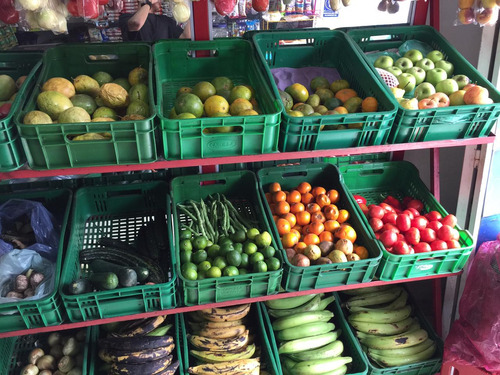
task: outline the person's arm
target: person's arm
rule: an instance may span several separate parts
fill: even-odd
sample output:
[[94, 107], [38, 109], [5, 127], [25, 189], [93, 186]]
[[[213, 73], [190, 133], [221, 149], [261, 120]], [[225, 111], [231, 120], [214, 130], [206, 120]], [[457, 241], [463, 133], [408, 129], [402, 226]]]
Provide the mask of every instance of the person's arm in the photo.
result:
[[[141, 6], [137, 12], [129, 19], [127, 24], [129, 31], [134, 32], [139, 31], [143, 26], [146, 21], [151, 8], [148, 4]], [[152, 5], [160, 0], [151, 0]]]
[[183, 33], [179, 36], [179, 39], [191, 39], [191, 20], [188, 20], [188, 21], [185, 26], [184, 29]]

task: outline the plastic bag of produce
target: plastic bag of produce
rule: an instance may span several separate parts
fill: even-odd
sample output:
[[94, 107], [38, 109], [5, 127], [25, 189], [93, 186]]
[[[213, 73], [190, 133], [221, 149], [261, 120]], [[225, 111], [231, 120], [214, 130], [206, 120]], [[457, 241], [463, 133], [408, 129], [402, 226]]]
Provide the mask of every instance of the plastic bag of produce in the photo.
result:
[[459, 306], [460, 319], [455, 321], [445, 342], [445, 349], [443, 362], [453, 362], [459, 364], [465, 364], [485, 369], [491, 373], [500, 374], [500, 313], [500, 256], [500, 235], [496, 240], [483, 243], [478, 250], [470, 267], [462, 297]]
[[10, 252], [16, 248], [24, 250], [32, 250], [37, 253], [53, 262], [56, 260], [57, 256], [60, 235], [59, 230], [55, 225], [55, 220], [52, 214], [39, 202], [29, 200], [17, 199], [12, 199], [0, 205], [0, 256]]

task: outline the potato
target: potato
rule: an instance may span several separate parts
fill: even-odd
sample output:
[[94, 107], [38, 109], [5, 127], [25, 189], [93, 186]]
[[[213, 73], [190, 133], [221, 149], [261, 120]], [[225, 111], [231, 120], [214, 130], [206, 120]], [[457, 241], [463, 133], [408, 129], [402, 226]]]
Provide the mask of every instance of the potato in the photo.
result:
[[31, 297], [35, 295], [35, 293], [33, 289], [31, 288], [27, 288], [23, 293], [24, 298]]
[[288, 248], [285, 250], [287, 258], [291, 263], [292, 261], [292, 259], [296, 253], [296, 251], [292, 248]]
[[346, 257], [348, 261], [356, 261], [361, 260], [360, 256], [357, 254], [353, 253], [351, 254], [347, 254]]
[[39, 374], [39, 370], [37, 366], [33, 364], [28, 364], [21, 370], [20, 375], [37, 375]]
[[44, 276], [42, 273], [36, 272], [30, 276], [29, 281], [30, 284], [33, 289], [37, 289], [35, 288], [44, 280]]
[[322, 257], [326, 257], [334, 248], [334, 243], [330, 241], [323, 241], [318, 245], [321, 251], [321, 255]]
[[23, 294], [15, 291], [11, 291], [7, 293], [6, 297], [9, 298], [15, 298], [22, 299], [24, 298]]
[[296, 254], [292, 259], [292, 264], [299, 267], [306, 267], [310, 266], [310, 261], [308, 257], [302, 254]]
[[56, 362], [55, 358], [51, 355], [44, 355], [37, 360], [36, 365], [40, 370], [52, 370], [56, 368]]
[[50, 347], [61, 344], [62, 336], [60, 332], [54, 332], [50, 334], [47, 340], [48, 344]]
[[77, 354], [78, 353], [80, 349], [80, 345], [74, 337], [70, 337], [64, 345], [62, 351], [64, 356], [73, 356]]
[[62, 349], [63, 349], [62, 345], [58, 344], [56, 345], [55, 345], [50, 348], [50, 352], [49, 354], [56, 358], [58, 360], [64, 356]]
[[30, 353], [28, 357], [28, 360], [30, 364], [36, 364], [37, 360], [45, 355], [43, 349], [39, 348], [34, 348]]
[[338, 250], [342, 251], [345, 255], [354, 253], [353, 252], [353, 246], [352, 242], [346, 239], [339, 239], [335, 244], [335, 249]]
[[332, 260], [326, 257], [321, 257], [315, 261], [314, 264], [317, 265], [332, 264]]
[[22, 274], [17, 276], [15, 282], [15, 286], [14, 290], [21, 293], [25, 291], [28, 288], [29, 284], [28, 278], [24, 275], [23, 276]]

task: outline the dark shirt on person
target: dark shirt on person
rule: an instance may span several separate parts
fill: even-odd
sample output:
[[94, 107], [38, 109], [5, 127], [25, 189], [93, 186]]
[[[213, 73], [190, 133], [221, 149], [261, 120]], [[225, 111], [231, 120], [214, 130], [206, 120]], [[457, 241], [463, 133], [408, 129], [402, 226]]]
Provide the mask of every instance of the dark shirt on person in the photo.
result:
[[178, 39], [183, 32], [182, 28], [178, 26], [175, 20], [166, 16], [149, 13], [147, 18], [143, 26], [139, 31], [134, 32], [128, 31], [128, 21], [134, 14], [121, 14], [119, 20], [119, 26], [122, 32], [122, 37], [124, 41], [138, 41], [153, 42], [162, 39]]

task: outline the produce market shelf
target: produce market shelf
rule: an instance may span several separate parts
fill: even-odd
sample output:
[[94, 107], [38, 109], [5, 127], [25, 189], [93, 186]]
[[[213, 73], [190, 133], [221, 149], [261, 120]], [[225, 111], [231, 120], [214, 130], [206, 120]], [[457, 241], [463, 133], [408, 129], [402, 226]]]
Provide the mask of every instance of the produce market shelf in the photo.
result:
[[495, 134], [487, 137], [483, 137], [467, 139], [445, 140], [410, 143], [394, 144], [323, 150], [291, 152], [284, 152], [239, 156], [230, 156], [199, 159], [169, 160], [162, 160], [151, 163], [144, 164], [101, 166], [78, 168], [40, 170], [22, 169], [10, 172], [0, 173], [0, 180], [75, 175], [81, 175], [97, 173], [107, 173], [146, 170], [152, 170], [176, 168], [225, 164], [297, 159], [321, 157], [331, 157], [357, 155], [371, 153], [378, 153], [454, 147], [487, 144], [495, 142]]
[[355, 284], [293, 292], [286, 292], [273, 295], [264, 296], [242, 299], [214, 303], [190, 306], [179, 307], [165, 310], [108, 318], [91, 320], [82, 322], [70, 323], [65, 323], [60, 325], [29, 329], [0, 333], [0, 339], [2, 338], [65, 330], [104, 324], [121, 321], [125, 321], [152, 317], [161, 315], [182, 313], [204, 309], [228, 306], [247, 303], [252, 303], [275, 299], [279, 299], [284, 298], [310, 294], [325, 293], [346, 290], [400, 283], [407, 282], [412, 282], [456, 276], [460, 275], [462, 272], [435, 275], [415, 278], [403, 279], [388, 281], [374, 281], [365, 283]]

